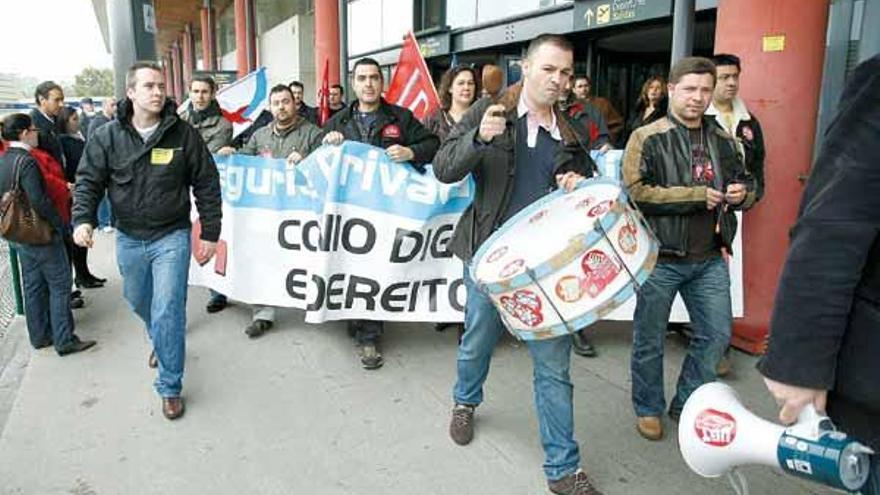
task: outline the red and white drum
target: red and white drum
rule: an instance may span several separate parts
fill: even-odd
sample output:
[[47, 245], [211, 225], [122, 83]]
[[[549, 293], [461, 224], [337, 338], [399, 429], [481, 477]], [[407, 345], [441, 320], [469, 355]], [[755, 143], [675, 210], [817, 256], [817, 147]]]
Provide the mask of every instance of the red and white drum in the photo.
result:
[[619, 182], [606, 178], [584, 180], [573, 192], [556, 191], [535, 202], [510, 219], [482, 245], [472, 261], [471, 275], [480, 289], [492, 299], [508, 329], [521, 340], [547, 339], [575, 332], [597, 321], [625, 302], [649, 276], [657, 261], [658, 244], [640, 212], [632, 205], [626, 192]]

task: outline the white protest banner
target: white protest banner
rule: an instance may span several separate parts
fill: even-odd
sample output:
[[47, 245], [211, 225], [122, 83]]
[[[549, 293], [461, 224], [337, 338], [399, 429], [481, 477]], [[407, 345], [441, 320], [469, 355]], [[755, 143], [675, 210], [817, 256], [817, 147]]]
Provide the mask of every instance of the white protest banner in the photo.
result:
[[470, 179], [450, 186], [437, 181], [429, 165], [423, 174], [410, 165], [391, 162], [384, 150], [360, 143], [346, 142], [340, 146], [323, 146], [294, 168], [287, 167], [285, 161], [238, 155], [215, 157], [220, 172], [223, 195], [223, 228], [217, 258], [204, 266], [191, 263], [190, 284], [207, 286], [242, 302], [306, 309], [306, 321], [312, 323], [341, 319], [364, 318], [388, 321], [461, 321], [465, 294], [462, 263], [446, 249], [458, 219], [473, 197]]

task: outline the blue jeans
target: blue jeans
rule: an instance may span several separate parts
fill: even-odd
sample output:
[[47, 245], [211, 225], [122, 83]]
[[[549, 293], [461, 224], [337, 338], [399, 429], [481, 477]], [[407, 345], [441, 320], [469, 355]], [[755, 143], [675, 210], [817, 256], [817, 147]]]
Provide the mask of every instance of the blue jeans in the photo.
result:
[[99, 203], [97, 214], [98, 222], [98, 226], [104, 228], [102, 227], [114, 226], [115, 222], [110, 202], [106, 194]]
[[665, 409], [663, 366], [664, 343], [670, 312], [676, 293], [681, 294], [689, 313], [694, 332], [679, 377], [675, 396], [669, 409], [674, 414], [680, 413], [686, 401], [693, 391], [701, 385], [716, 380], [716, 367], [730, 342], [732, 319], [729, 270], [726, 262], [719, 255], [703, 262], [685, 263], [659, 262], [647, 281], [638, 292], [634, 320], [634, 331], [631, 363], [632, 385], [632, 399], [637, 417], [662, 416]]
[[[563, 338], [525, 342], [533, 360], [533, 384], [535, 405], [539, 423], [539, 433], [545, 453], [544, 473], [549, 480], [558, 480], [576, 471], [579, 464], [579, 449], [574, 439], [573, 424], [573, 388], [569, 375], [571, 338]], [[465, 315], [465, 331], [458, 351], [457, 364], [457, 382], [454, 387], [453, 397], [456, 404], [479, 405], [483, 400], [483, 385], [487, 377], [492, 353], [499, 338], [505, 330], [498, 313], [488, 296], [479, 291], [465, 266], [464, 280], [467, 293]]]
[[184, 368], [187, 287], [191, 250], [189, 229], [179, 229], [153, 241], [135, 239], [119, 231], [116, 239], [117, 260], [123, 279], [123, 292], [125, 298], [133, 310], [145, 324], [158, 360], [158, 376], [154, 386], [161, 397], [178, 397], [181, 391]]
[[72, 283], [71, 270], [64, 242], [56, 233], [51, 243], [43, 245], [14, 244], [19, 256], [22, 271], [26, 321], [30, 342], [36, 348], [51, 341], [57, 351], [74, 340], [74, 321], [70, 306], [71, 287]]

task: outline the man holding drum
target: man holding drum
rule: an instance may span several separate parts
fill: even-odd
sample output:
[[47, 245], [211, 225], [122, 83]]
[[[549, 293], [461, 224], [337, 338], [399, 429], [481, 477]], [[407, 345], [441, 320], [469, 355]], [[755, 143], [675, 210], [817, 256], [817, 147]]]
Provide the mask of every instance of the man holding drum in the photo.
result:
[[730, 341], [732, 318], [728, 264], [721, 255], [723, 247], [729, 251], [738, 226], [734, 211], [748, 209], [755, 201], [753, 177], [746, 173], [732, 137], [704, 115], [712, 97], [716, 76], [715, 65], [706, 58], [690, 57], [678, 61], [669, 72], [669, 111], [667, 116], [634, 131], [628, 142], [624, 156], [623, 175], [631, 196], [643, 212], [660, 244], [660, 255], [656, 267], [637, 295], [631, 365], [633, 401], [639, 434], [650, 440], [659, 440], [663, 435], [662, 416], [666, 407], [663, 376], [663, 346], [670, 310], [676, 294], [680, 293], [688, 309], [694, 332], [678, 381], [676, 394], [669, 408], [669, 416], [676, 421], [689, 395], [699, 386], [716, 378], [716, 367]]
[[[470, 263], [477, 249], [509, 218], [557, 186], [571, 192], [584, 177], [592, 176], [595, 166], [588, 154], [589, 135], [586, 129], [555, 108], [555, 104], [573, 69], [573, 47], [564, 37], [553, 35], [541, 35], [532, 41], [523, 64], [523, 81], [509, 88], [496, 100], [485, 97], [471, 107], [441, 147], [433, 163], [438, 180], [449, 183], [456, 182], [471, 174], [476, 183], [475, 199], [460, 219], [450, 245], [453, 252], [465, 262], [464, 280], [468, 292], [465, 313], [465, 332], [458, 352], [457, 371], [450, 435], [458, 445], [467, 445], [473, 437], [473, 412], [483, 399], [482, 387], [487, 377], [492, 351], [504, 330], [500, 316], [489, 297], [478, 290], [469, 273]], [[534, 388], [540, 435], [546, 458], [544, 468], [550, 490], [555, 494], [578, 495], [601, 495], [579, 466], [580, 458], [573, 431], [572, 386], [569, 375], [571, 337], [526, 341], [534, 366]]]

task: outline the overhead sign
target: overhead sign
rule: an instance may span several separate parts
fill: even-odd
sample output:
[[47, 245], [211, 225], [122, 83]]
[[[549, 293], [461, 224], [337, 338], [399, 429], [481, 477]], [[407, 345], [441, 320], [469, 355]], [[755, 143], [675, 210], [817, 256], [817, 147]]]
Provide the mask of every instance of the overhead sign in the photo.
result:
[[595, 29], [636, 22], [670, 16], [672, 12], [673, 0], [576, 0], [574, 11], [573, 27], [575, 31]]

